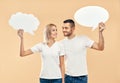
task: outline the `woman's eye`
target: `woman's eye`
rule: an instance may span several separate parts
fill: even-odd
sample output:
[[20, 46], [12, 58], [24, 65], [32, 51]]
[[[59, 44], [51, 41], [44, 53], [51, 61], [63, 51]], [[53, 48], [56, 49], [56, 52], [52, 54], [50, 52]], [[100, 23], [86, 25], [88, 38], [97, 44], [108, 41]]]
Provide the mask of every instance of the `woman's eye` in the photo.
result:
[[55, 30], [51, 30], [53, 31], [57, 31], [57, 29]]

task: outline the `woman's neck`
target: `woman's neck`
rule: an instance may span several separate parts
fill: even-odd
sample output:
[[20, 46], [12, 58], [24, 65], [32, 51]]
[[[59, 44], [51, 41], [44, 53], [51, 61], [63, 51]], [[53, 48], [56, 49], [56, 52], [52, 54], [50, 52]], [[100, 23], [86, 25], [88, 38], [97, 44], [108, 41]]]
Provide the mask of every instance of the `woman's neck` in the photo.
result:
[[48, 44], [53, 44], [55, 41], [55, 39], [49, 39], [47, 43]]

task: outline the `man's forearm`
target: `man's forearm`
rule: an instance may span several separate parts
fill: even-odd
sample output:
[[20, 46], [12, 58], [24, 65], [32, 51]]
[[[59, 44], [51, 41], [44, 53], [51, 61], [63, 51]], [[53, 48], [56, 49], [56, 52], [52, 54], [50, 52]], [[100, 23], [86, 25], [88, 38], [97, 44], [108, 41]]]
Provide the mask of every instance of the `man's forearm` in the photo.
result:
[[104, 50], [104, 40], [103, 33], [101, 32], [99, 32], [99, 44], [98, 42], [99, 48], [100, 50]]

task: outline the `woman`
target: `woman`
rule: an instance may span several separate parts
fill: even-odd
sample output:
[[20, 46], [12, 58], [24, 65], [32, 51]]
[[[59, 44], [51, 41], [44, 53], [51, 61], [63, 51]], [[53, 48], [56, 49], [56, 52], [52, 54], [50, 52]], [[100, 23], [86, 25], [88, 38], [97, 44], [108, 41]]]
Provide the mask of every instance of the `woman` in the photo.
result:
[[45, 29], [45, 33], [44, 37], [45, 41], [41, 43], [37, 44], [31, 48], [25, 51], [24, 49], [23, 38], [24, 40], [23, 35], [23, 33], [24, 31], [20, 29], [19, 31], [18, 29], [18, 35], [20, 38], [21, 43], [20, 44], [20, 55], [21, 57], [26, 56], [32, 54], [36, 52], [41, 52], [42, 56], [42, 61], [43, 61], [41, 74], [40, 75], [40, 83], [64, 83], [64, 53], [65, 55], [63, 45], [59, 42], [55, 41], [55, 39], [57, 36], [57, 29], [55, 24], [48, 24]]

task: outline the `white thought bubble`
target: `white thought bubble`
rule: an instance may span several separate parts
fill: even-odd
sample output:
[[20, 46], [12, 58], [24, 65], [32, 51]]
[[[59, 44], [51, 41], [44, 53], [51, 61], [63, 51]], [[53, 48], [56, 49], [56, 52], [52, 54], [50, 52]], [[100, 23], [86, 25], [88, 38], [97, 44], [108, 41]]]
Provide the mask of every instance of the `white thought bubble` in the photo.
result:
[[97, 6], [86, 6], [81, 8], [75, 12], [74, 17], [77, 23], [83, 26], [90, 27], [92, 28], [92, 30], [96, 29], [98, 25], [100, 22], [104, 22], [104, 23], [108, 20], [109, 16], [109, 14], [107, 10], [101, 7]]
[[40, 23], [38, 19], [33, 15], [31, 14], [27, 14], [19, 12], [17, 12], [17, 13], [12, 15], [9, 20], [10, 27], [11, 25], [12, 27], [13, 28], [17, 30], [19, 29], [23, 29], [24, 31], [29, 33], [33, 35], [35, 33], [32, 31], [36, 31]]

